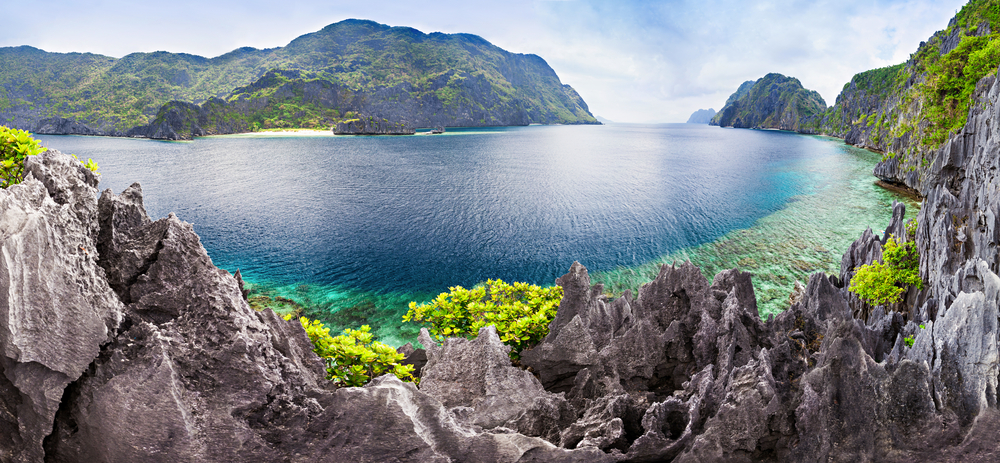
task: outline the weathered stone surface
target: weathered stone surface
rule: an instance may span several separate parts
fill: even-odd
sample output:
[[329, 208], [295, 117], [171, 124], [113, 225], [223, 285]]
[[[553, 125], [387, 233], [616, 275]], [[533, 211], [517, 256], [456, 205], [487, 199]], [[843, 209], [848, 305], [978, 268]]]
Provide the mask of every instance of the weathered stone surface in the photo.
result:
[[5, 398], [0, 402], [0, 428], [5, 431], [0, 448], [0, 461], [41, 461], [42, 441], [52, 430], [52, 421], [66, 386], [79, 377], [98, 354], [100, 346], [112, 336], [120, 321], [122, 306], [109, 287], [99, 266], [96, 247], [97, 225], [96, 176], [73, 158], [54, 150], [27, 159], [25, 182], [0, 191], [0, 369], [4, 378], [0, 383]]
[[[107, 191], [100, 201], [100, 221], [94, 203], [91, 223], [100, 225], [101, 264], [121, 270], [110, 277], [125, 303], [122, 327], [98, 352], [96, 347], [80, 368], [87, 370], [75, 383], [66, 378], [51, 391], [56, 395], [44, 429], [52, 434], [43, 442], [46, 461], [427, 461], [514, 462], [522, 458], [561, 461], [612, 461], [619, 459], [593, 450], [567, 451], [529, 433], [558, 441], [559, 431], [576, 417], [563, 396], [544, 391], [533, 375], [511, 366], [506, 349], [491, 326], [475, 341], [453, 340], [431, 353], [424, 386], [431, 393], [436, 385], [464, 382], [483, 394], [449, 393], [448, 404], [462, 400], [467, 404], [449, 409], [432, 395], [390, 376], [379, 378], [366, 387], [335, 390], [324, 378], [326, 371], [297, 320], [285, 321], [271, 312], [254, 312], [247, 304], [234, 277], [214, 267], [191, 228], [173, 216], [153, 222], [144, 213], [140, 188], [135, 184], [119, 196]], [[37, 376], [18, 369], [10, 382], [0, 380], [1, 407], [20, 408], [16, 386]], [[461, 379], [458, 363], [472, 359], [483, 367]], [[42, 461], [40, 435], [37, 454], [27, 455], [22, 461]], [[19, 424], [0, 420], [3, 430]], [[103, 291], [117, 301], [109, 286]], [[16, 434], [9, 439], [16, 444], [21, 437]]]
[[411, 135], [415, 134], [415, 129], [402, 122], [393, 122], [383, 118], [379, 118], [371, 116], [361, 118], [343, 121], [337, 123], [333, 130], [335, 134], [340, 135]]
[[481, 329], [476, 339], [450, 338], [441, 346], [437, 346], [426, 329], [422, 329], [419, 340], [426, 348], [428, 362], [421, 370], [421, 391], [439, 400], [445, 407], [469, 407], [473, 412], [463, 417], [472, 424], [487, 429], [503, 426], [534, 436], [544, 436], [558, 445], [559, 430], [575, 420], [575, 413], [562, 395], [546, 392], [539, 381], [527, 371], [512, 366], [509, 355], [510, 347], [501, 343], [495, 327], [491, 325]]
[[52, 134], [75, 135], [101, 135], [102, 133], [74, 120], [58, 117], [41, 119], [35, 126], [32, 132], [38, 134]]

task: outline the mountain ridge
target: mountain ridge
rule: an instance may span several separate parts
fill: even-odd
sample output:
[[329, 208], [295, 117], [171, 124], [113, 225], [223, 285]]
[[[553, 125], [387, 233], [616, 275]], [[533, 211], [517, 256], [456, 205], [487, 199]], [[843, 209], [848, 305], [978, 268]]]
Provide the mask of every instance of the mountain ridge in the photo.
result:
[[[423, 33], [410, 27], [393, 27], [366, 20], [345, 20], [293, 39], [286, 46], [267, 49], [241, 47], [213, 58], [171, 52], [132, 53], [119, 59], [90, 53], [51, 53], [29, 46], [0, 48], [0, 123], [35, 131], [43, 119], [56, 119], [49, 127], [85, 127], [94, 134], [126, 136], [131, 129], [151, 125], [164, 107], [173, 101], [201, 105], [216, 97], [231, 103], [237, 89], [252, 86], [273, 71], [299, 71], [311, 74], [308, 80], [323, 80], [336, 87], [362, 96], [351, 109], [317, 105], [299, 109], [311, 114], [335, 109], [341, 115], [322, 122], [327, 129], [351, 110], [416, 126], [459, 126], [598, 123], [573, 87], [563, 84], [548, 63], [538, 55], [510, 53], [473, 34]], [[263, 127], [288, 128], [308, 121], [291, 113], [289, 119], [255, 118], [244, 110], [242, 115]], [[211, 133], [222, 127], [205, 128]]]

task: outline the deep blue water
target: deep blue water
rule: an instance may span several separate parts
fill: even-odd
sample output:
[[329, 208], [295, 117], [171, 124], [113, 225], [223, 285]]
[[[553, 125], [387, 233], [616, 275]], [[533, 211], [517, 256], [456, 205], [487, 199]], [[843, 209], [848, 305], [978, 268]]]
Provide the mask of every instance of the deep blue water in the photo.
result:
[[[155, 219], [174, 211], [183, 221], [191, 222], [216, 265], [233, 272], [240, 267], [247, 281], [299, 289], [326, 288], [325, 312], [337, 312], [343, 293], [399, 296], [391, 302], [375, 300], [374, 306], [398, 319], [407, 299], [419, 299], [457, 285], [469, 286], [490, 278], [550, 284], [578, 260], [593, 272], [640, 266], [672, 253], [714, 241], [735, 230], [747, 228], [829, 183], [841, 190], [839, 175], [866, 177], [878, 156], [847, 151], [840, 141], [773, 131], [737, 130], [687, 124], [660, 125], [550, 126], [450, 131], [446, 134], [399, 137], [234, 136], [201, 138], [189, 143], [71, 136], [39, 136], [46, 146], [98, 161], [102, 187], [119, 193], [134, 181], [142, 183], [147, 211]], [[877, 218], [892, 214], [883, 200], [872, 207]], [[793, 281], [776, 281], [775, 299]], [[840, 234], [855, 236], [867, 225], [860, 224]]]
[[805, 186], [790, 165], [807, 153], [811, 139], [783, 133], [734, 130], [679, 124], [662, 126], [534, 127], [452, 132], [444, 136], [382, 137], [213, 137], [186, 143], [82, 137], [40, 137], [47, 146], [96, 159], [102, 174], [101, 187], [118, 193], [134, 181], [142, 183], [148, 212], [154, 219], [173, 212], [194, 226], [216, 264], [231, 271], [240, 267], [248, 279], [287, 283], [305, 282], [342, 285], [367, 290], [435, 290], [497, 278], [549, 284], [577, 259], [593, 271], [640, 264], [671, 251], [713, 240], [733, 229], [748, 227], [761, 217], [775, 211]]

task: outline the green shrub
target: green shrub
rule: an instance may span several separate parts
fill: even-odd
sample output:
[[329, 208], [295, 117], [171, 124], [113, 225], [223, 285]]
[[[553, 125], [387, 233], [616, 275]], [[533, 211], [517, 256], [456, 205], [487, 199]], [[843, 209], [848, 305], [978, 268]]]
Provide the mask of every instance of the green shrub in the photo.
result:
[[23, 180], [23, 174], [24, 162], [27, 156], [36, 155], [43, 152], [47, 149], [42, 146], [26, 131], [0, 126], [0, 187], [5, 188], [11, 185], [19, 183]]
[[449, 293], [441, 293], [433, 301], [419, 305], [415, 302], [409, 303], [410, 310], [403, 316], [404, 321], [424, 322], [429, 325], [429, 331], [439, 342], [448, 337], [465, 337], [471, 339], [476, 337], [480, 328], [490, 325], [494, 325], [502, 342], [512, 347], [511, 358], [518, 359], [521, 351], [537, 344], [548, 334], [548, 325], [554, 317], [563, 294], [562, 288], [558, 286], [546, 288], [521, 282], [510, 284], [498, 279], [488, 281], [469, 290], [459, 286], [451, 287]]
[[[314, 346], [313, 351], [326, 362], [327, 377], [340, 387], [359, 387], [365, 385], [374, 378], [387, 373], [392, 373], [403, 381], [416, 382], [412, 374], [414, 366], [399, 363], [406, 357], [390, 346], [373, 340], [369, 325], [364, 325], [359, 330], [346, 329], [342, 335], [331, 337], [328, 329], [319, 320], [311, 320], [300, 316], [299, 320]], [[290, 321], [292, 317], [290, 313], [285, 319]]]
[[900, 244], [891, 235], [883, 249], [882, 263], [877, 261], [859, 267], [850, 284], [849, 290], [859, 296], [862, 300], [871, 304], [879, 305], [898, 302], [904, 291], [910, 286], [916, 286], [922, 290], [923, 284], [919, 276], [919, 254], [913, 241]]
[[[32, 137], [30, 133], [21, 130], [0, 126], [0, 188], [5, 188], [11, 185], [21, 183], [23, 179], [24, 160], [29, 156], [36, 155], [46, 151], [45, 147], [40, 145], [38, 141]], [[96, 173], [98, 166], [91, 158], [83, 166]]]

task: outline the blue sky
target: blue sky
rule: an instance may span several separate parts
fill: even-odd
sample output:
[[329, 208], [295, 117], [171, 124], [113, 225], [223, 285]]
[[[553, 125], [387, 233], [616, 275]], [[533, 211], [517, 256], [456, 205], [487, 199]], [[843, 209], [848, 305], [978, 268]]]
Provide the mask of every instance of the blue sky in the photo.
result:
[[120, 57], [132, 52], [165, 50], [213, 57], [242, 46], [265, 48], [283, 46], [296, 37], [348, 18], [368, 19], [395, 26], [411, 26], [424, 32], [473, 33], [511, 52], [539, 54], [553, 67], [563, 81], [577, 89], [595, 114], [618, 122], [684, 122], [695, 109], [713, 107], [716, 111], [741, 82], [775, 72], [799, 78], [806, 88], [817, 90], [830, 105], [844, 84], [857, 72], [905, 61], [920, 43], [945, 26], [966, 0], [784, 0], [762, 1], [719, 0], [665, 1], [639, 0], [510, 0], [492, 1], [442, 0], [427, 2], [389, 0], [367, 1], [236, 1], [176, 0], [169, 2], [141, 2], [118, 0], [79, 2], [32, 0], [30, 8], [20, 0], [0, 0], [2, 11], [19, 11], [29, 19], [6, 23], [0, 30], [0, 46], [30, 45], [52, 52], [90, 52]]

